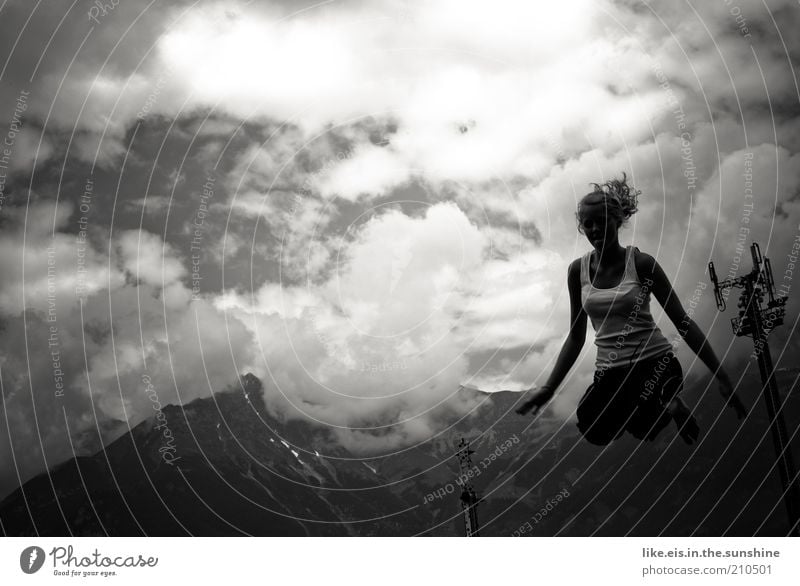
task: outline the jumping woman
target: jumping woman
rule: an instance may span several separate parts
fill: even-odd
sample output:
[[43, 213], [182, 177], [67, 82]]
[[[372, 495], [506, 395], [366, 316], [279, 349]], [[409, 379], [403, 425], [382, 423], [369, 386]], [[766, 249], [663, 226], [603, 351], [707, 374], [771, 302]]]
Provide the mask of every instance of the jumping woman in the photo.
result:
[[634, 246], [620, 246], [617, 232], [637, 210], [637, 191], [627, 184], [627, 176], [623, 174], [622, 179], [594, 185], [594, 190], [581, 199], [577, 209], [578, 231], [586, 235], [593, 248], [569, 265], [567, 281], [571, 308], [570, 329], [551, 374], [545, 385], [530, 391], [525, 401], [516, 411], [521, 414], [537, 410], [550, 400], [578, 357], [585, 342], [587, 314], [596, 333], [597, 359], [593, 382], [582, 396], [577, 409], [578, 429], [588, 442], [598, 445], [605, 445], [622, 436], [626, 430], [641, 441], [653, 441], [671, 420], [675, 422], [680, 436], [690, 445], [699, 437], [699, 427], [691, 412], [680, 396], [683, 385], [683, 372], [670, 344], [653, 320], [649, 307], [650, 293], [654, 295], [687, 344], [717, 377], [722, 394], [741, 420], [747, 412], [734, 391], [730, 379], [697, 324], [687, 315], [662, 268], [653, 257]]

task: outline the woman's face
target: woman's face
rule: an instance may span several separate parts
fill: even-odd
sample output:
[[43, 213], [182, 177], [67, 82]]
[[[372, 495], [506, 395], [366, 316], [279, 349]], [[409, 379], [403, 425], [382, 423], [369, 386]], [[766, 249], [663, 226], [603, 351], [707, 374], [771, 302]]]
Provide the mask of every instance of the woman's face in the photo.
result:
[[617, 221], [611, 214], [607, 213], [606, 206], [601, 203], [599, 204], [584, 204], [581, 209], [580, 218], [581, 226], [588, 240], [597, 251], [601, 251], [605, 246], [612, 245], [618, 240], [618, 226]]

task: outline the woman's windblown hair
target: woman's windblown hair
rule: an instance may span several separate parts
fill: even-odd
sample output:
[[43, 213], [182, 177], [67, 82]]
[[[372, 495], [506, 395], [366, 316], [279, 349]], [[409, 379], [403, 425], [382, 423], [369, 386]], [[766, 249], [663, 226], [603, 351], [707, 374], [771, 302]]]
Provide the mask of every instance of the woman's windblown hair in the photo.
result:
[[612, 179], [602, 184], [592, 183], [594, 190], [581, 199], [576, 214], [579, 232], [583, 233], [582, 222], [582, 209], [588, 205], [605, 204], [608, 214], [612, 215], [618, 222], [619, 226], [623, 226], [632, 215], [638, 211], [638, 197], [642, 192], [627, 183], [627, 176], [623, 171], [621, 179]]

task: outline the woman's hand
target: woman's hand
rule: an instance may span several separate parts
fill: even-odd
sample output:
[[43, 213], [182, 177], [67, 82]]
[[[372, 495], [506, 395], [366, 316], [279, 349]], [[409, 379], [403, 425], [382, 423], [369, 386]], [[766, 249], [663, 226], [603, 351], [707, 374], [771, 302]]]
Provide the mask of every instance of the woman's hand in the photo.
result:
[[735, 392], [730, 379], [726, 371], [720, 368], [716, 376], [720, 386], [720, 392], [726, 400], [726, 404], [731, 407], [736, 411], [737, 418], [741, 420], [747, 415], [747, 410], [742, 402]]
[[534, 415], [538, 411], [540, 407], [547, 403], [551, 399], [554, 394], [554, 390], [545, 384], [544, 386], [534, 389], [527, 390], [526, 399], [516, 410], [517, 413], [521, 415], [525, 415], [532, 410]]

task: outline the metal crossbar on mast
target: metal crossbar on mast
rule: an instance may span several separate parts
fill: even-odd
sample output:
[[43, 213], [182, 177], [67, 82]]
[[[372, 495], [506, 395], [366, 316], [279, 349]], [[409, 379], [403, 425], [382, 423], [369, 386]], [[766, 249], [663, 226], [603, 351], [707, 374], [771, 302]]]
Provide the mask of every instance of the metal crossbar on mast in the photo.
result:
[[[754, 242], [751, 246], [753, 269], [745, 275], [719, 282], [712, 261], [708, 266], [710, 278], [714, 285], [714, 293], [718, 309], [723, 312], [726, 307], [724, 291], [735, 287], [743, 289], [738, 302], [739, 316], [730, 320], [735, 336], [748, 336], [753, 339], [754, 347], [753, 355], [757, 358], [763, 387], [763, 394], [767, 409], [780, 478], [783, 489], [783, 497], [790, 524], [789, 536], [800, 536], [800, 490], [779, 394], [772, 360], [767, 340], [768, 334], [776, 327], [784, 323], [786, 296], [776, 296], [770, 260], [762, 256], [758, 244]], [[765, 291], [769, 299], [766, 308], [762, 306]]]

